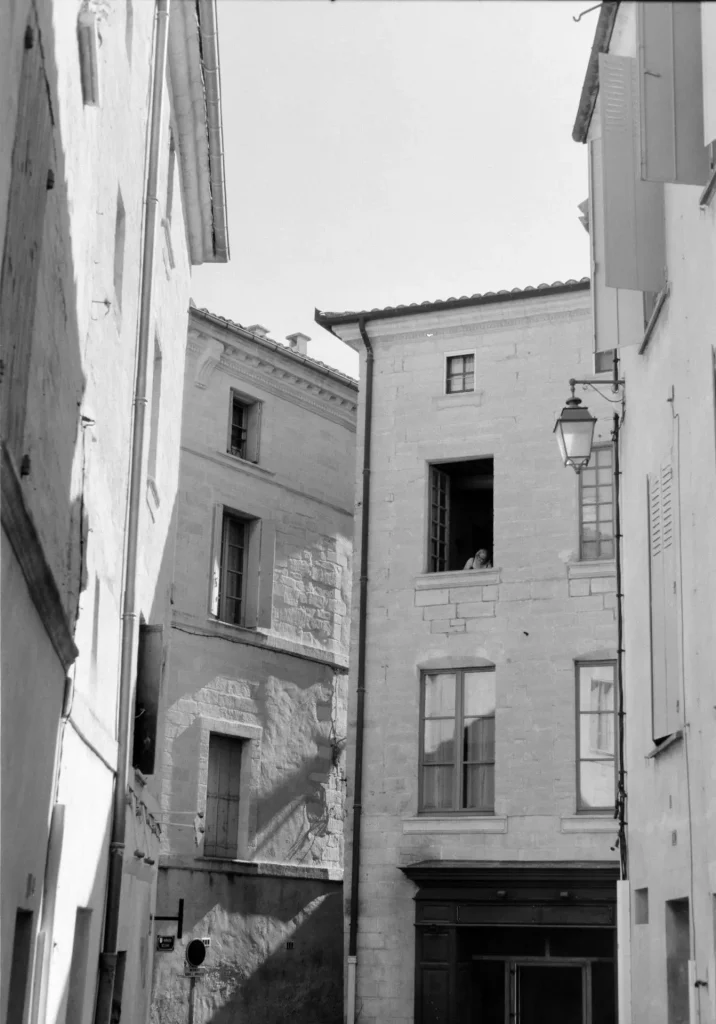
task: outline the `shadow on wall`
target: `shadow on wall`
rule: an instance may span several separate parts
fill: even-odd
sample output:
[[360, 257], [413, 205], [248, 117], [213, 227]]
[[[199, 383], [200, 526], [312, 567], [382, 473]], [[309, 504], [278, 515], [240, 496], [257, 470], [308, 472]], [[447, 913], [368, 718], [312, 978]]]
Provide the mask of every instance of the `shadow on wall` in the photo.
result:
[[[275, 1024], [279, 1021], [294, 1021], [300, 1024], [334, 1024], [342, 1018], [342, 884], [310, 880], [203, 873], [189, 877], [185, 871], [169, 870], [160, 872], [159, 913], [170, 913], [184, 894], [186, 935], [172, 955], [157, 954], [152, 1020], [157, 1024], [172, 1024], [189, 1020], [197, 1024], [233, 1024], [238, 1021], [249, 1021], [253, 1024]], [[183, 972], [184, 948], [191, 937], [209, 937], [211, 942], [205, 963], [206, 971], [197, 981], [192, 992]]]

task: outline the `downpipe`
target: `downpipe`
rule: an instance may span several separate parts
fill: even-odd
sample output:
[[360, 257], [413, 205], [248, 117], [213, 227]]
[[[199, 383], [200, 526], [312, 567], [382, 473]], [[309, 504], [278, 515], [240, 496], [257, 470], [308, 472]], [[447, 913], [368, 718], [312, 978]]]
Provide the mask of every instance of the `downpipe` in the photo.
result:
[[361, 524], [361, 546], [359, 592], [356, 750], [355, 761], [352, 842], [349, 940], [347, 963], [347, 1024], [354, 1024], [356, 1007], [357, 942], [359, 899], [360, 843], [361, 839], [365, 696], [365, 682], [368, 556], [370, 512], [371, 441], [374, 356], [373, 349], [365, 327], [365, 319], [361, 317], [358, 323], [361, 338], [366, 349], [365, 410], [364, 419]]
[[152, 310], [155, 253], [158, 218], [158, 185], [168, 41], [169, 0], [156, 0], [151, 118], [149, 128], [147, 173], [137, 349], [126, 536], [126, 553], [123, 595], [118, 730], [118, 756], [113, 805], [103, 948], [100, 958], [95, 1024], [109, 1024], [120, 1019], [125, 955], [117, 950], [125, 843], [127, 795], [131, 738], [133, 734], [131, 722], [138, 612], [136, 599], [140, 502], [142, 491], [150, 327]]

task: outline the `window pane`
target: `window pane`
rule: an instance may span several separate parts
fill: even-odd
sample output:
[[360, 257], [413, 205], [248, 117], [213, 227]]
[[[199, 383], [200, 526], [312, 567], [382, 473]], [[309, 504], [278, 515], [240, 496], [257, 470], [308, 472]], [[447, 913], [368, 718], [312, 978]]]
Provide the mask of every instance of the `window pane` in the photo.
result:
[[602, 558], [614, 558], [614, 546], [613, 541], [609, 541], [602, 541], [600, 545], [600, 554]]
[[422, 810], [431, 810], [452, 809], [454, 770], [452, 766], [441, 766], [437, 767], [423, 767], [422, 772]]
[[597, 506], [594, 504], [586, 504], [582, 511], [582, 515], [583, 523], [595, 523], [597, 516]]
[[580, 712], [599, 712], [613, 710], [615, 706], [614, 699], [615, 669], [614, 664], [603, 664], [599, 665], [579, 665], [579, 706]]
[[463, 770], [463, 797], [462, 804], [463, 808], [490, 811], [494, 809], [494, 765], [476, 765], [470, 766], [466, 765]]
[[612, 482], [613, 477], [611, 468], [599, 468], [597, 472], [597, 479], [599, 484], [608, 484]]
[[466, 372], [474, 372], [474, 355], [469, 355], [465, 357], [465, 368]]
[[469, 719], [465, 721], [463, 732], [463, 760], [467, 762], [479, 761], [484, 762], [488, 761], [493, 762], [495, 758], [495, 717]]
[[491, 715], [495, 710], [495, 676], [493, 671], [476, 672], [467, 670], [464, 674], [464, 717]]
[[582, 557], [586, 560], [597, 558], [597, 546], [596, 542], [585, 542], [582, 546]]
[[425, 690], [425, 718], [438, 716], [455, 715], [455, 685], [456, 679], [455, 674], [435, 674], [425, 676], [424, 682]]
[[614, 532], [613, 527], [613, 523], [610, 521], [606, 521], [599, 524], [599, 536], [601, 540], [611, 540]]
[[614, 713], [611, 711], [598, 714], [580, 714], [580, 757], [597, 759], [604, 758], [614, 758]]
[[615, 770], [613, 761], [580, 762], [580, 807], [585, 808], [610, 808], [614, 806], [615, 798]]
[[435, 762], [439, 763], [454, 762], [454, 738], [455, 732], [454, 719], [438, 719], [436, 720], [427, 720], [424, 724], [424, 759], [426, 763]]

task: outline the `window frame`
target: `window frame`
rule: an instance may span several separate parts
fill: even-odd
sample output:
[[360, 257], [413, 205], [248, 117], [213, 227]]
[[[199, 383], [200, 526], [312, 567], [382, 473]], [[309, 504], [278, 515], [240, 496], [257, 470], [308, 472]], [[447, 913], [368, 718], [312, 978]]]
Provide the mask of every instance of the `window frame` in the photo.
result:
[[[247, 581], [249, 562], [250, 526], [250, 520], [229, 510], [225, 509], [222, 516], [220, 548], [220, 568], [218, 606], [218, 616], [219, 620], [228, 624], [242, 626], [246, 620], [246, 611]], [[241, 545], [240, 594], [229, 597], [226, 591], [227, 574], [240, 571], [228, 568], [228, 535], [232, 525], [237, 525], [241, 527]], [[239, 602], [239, 618], [231, 618], [226, 615], [228, 602]]]
[[[218, 502], [214, 505], [211, 541], [207, 613], [210, 620], [223, 628], [255, 630], [272, 628], [274, 571], [276, 540], [276, 527], [272, 521], [260, 518], [261, 509], [240, 509]], [[243, 611], [241, 623], [235, 623], [222, 618], [223, 607], [220, 600], [222, 589], [222, 548], [224, 521], [227, 516], [242, 521], [245, 525], [245, 561], [243, 575]]]
[[[599, 539], [598, 529], [599, 525], [598, 511], [595, 526], [597, 530], [595, 541], [584, 541], [584, 521], [583, 512], [585, 507], [584, 498], [585, 485], [583, 475], [586, 470], [594, 468], [597, 473], [599, 468], [595, 463], [594, 467], [588, 465], [578, 476], [578, 523], [579, 561], [596, 562], [613, 561], [615, 557], [616, 536], [614, 531], [615, 523], [614, 453], [612, 443], [593, 445], [592, 452], [592, 458], [598, 452], [608, 451], [610, 455], [610, 464], [609, 468], [611, 473], [610, 483], [612, 514], [612, 534], [607, 540], [603, 541]], [[597, 543], [597, 554], [593, 556], [587, 556], [584, 552], [585, 543]], [[601, 544], [611, 543], [612, 551], [609, 555], [599, 553]], [[595, 490], [600, 486], [597, 480], [594, 486]], [[599, 503], [595, 502], [594, 507], [598, 510]]]
[[[443, 384], [443, 392], [446, 397], [450, 397], [469, 394], [474, 394], [476, 390], [476, 349], [470, 350], [462, 350], [452, 351], [444, 353]], [[458, 358], [466, 358], [471, 357], [473, 361], [473, 368], [472, 372], [473, 380], [473, 385], [471, 389], [464, 389], [457, 391], [448, 391], [449, 371], [449, 364], [451, 359]], [[462, 373], [463, 379], [467, 373]]]
[[[228, 455], [243, 462], [259, 464], [261, 412], [262, 404], [261, 400], [231, 387], [229, 397], [229, 408], [226, 443], [226, 451]], [[234, 423], [234, 409], [237, 404], [245, 410], [246, 416], [244, 454], [242, 454], [233, 447], [232, 438]]]
[[[418, 799], [418, 815], [428, 817], [454, 816], [495, 817], [494, 793], [495, 789], [496, 745], [496, 679], [494, 667], [475, 665], [452, 668], [425, 668], [420, 670], [419, 719]], [[453, 808], [444, 808], [424, 809], [423, 777], [425, 744], [425, 696], [426, 692], [425, 681], [429, 676], [451, 674], [456, 678], [455, 725], [455, 748], [453, 764], [454, 771], [453, 788]], [[468, 716], [483, 719], [492, 719], [495, 723], [495, 755], [492, 761], [468, 762], [472, 764], [492, 765], [493, 775], [493, 804], [491, 808], [469, 808], [460, 806], [463, 793], [463, 771], [465, 763], [463, 759], [461, 739], [464, 726], [464, 675], [471, 672], [492, 673], [494, 705], [495, 709], [492, 715], [480, 716]]]
[[[583, 658], [575, 660], [575, 743], [576, 813], [580, 815], [600, 815], [613, 814], [616, 806], [618, 773], [617, 724], [617, 659], [605, 658]], [[611, 666], [614, 699], [612, 712], [613, 720], [614, 751], [611, 758], [583, 758], [581, 750], [581, 718], [583, 714], [592, 716], [595, 712], [581, 711], [580, 669], [596, 666]], [[599, 807], [584, 805], [582, 801], [581, 784], [581, 766], [583, 761], [594, 762], [607, 762], [611, 760], [613, 771], [613, 791], [614, 799], [612, 804]]]

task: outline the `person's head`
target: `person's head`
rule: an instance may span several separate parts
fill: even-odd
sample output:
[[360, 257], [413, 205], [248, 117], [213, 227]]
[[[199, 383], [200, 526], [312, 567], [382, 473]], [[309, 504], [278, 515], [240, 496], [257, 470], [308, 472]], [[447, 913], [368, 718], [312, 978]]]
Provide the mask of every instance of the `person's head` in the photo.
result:
[[480, 566], [485, 566], [489, 560], [489, 555], [487, 550], [483, 548], [477, 551], [474, 557], [474, 564], [479, 567]]

